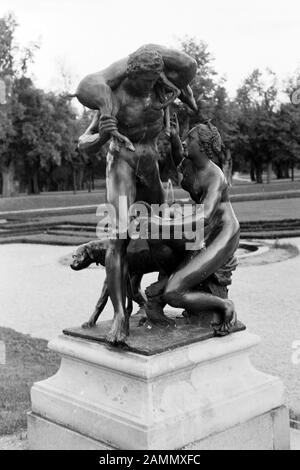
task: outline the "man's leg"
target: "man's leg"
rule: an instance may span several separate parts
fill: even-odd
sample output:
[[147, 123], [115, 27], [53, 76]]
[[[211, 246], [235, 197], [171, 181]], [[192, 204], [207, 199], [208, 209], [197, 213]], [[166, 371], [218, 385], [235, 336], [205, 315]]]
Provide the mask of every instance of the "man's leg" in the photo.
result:
[[[107, 340], [112, 343], [119, 343], [124, 342], [129, 332], [129, 317], [126, 313], [125, 302], [126, 304], [127, 278], [127, 262], [126, 251], [128, 240], [118, 238], [111, 241], [107, 250], [105, 262], [109, 294], [114, 308], [114, 314], [113, 323], [110, 331], [107, 336]], [[133, 203], [135, 195], [135, 176], [131, 167], [123, 160], [121, 152], [114, 158], [109, 154], [107, 170], [107, 201], [114, 206], [116, 211], [117, 220], [126, 232], [128, 207]], [[121, 195], [123, 196], [122, 203], [122, 207], [119, 207]]]

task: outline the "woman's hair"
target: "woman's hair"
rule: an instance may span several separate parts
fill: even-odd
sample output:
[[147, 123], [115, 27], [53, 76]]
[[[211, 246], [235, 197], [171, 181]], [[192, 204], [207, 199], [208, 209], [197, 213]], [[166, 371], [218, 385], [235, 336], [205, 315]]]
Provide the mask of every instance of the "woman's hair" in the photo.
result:
[[209, 158], [213, 158], [214, 155], [217, 156], [221, 153], [222, 140], [220, 134], [217, 128], [210, 123], [210, 120], [204, 123], [198, 124], [193, 128], [198, 132], [199, 144], [203, 147], [207, 154]]

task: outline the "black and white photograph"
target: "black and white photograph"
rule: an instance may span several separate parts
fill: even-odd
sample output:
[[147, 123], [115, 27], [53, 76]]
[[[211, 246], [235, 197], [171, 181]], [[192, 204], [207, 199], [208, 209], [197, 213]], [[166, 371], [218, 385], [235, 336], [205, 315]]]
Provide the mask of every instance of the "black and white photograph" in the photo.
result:
[[297, 51], [300, 40], [300, 4], [295, 0], [209, 0], [114, 0], [0, 0], [0, 450], [89, 451], [94, 464], [134, 469], [141, 465], [204, 465], [207, 451], [231, 451], [300, 450], [300, 57]]

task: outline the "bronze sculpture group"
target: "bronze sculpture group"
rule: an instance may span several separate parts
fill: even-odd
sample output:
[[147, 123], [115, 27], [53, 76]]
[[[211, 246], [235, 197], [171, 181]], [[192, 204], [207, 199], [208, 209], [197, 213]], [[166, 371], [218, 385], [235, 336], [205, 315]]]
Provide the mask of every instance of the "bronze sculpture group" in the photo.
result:
[[[114, 206], [122, 228], [122, 219], [133, 202], [142, 200], [147, 204], [162, 204], [166, 198], [159, 174], [157, 140], [164, 127], [170, 139], [174, 162], [182, 174], [182, 187], [189, 193], [194, 204], [203, 204], [204, 246], [190, 252], [185, 249], [185, 240], [169, 239], [143, 241], [144, 253], [131, 251], [135, 243], [126, 235], [119, 233], [104, 244], [100, 241], [78, 249], [74, 256], [73, 269], [80, 269], [97, 260], [106, 267], [106, 281], [95, 311], [86, 327], [93, 326], [110, 296], [114, 310], [112, 326], [107, 338], [111, 344], [123, 343], [129, 333], [129, 321], [133, 299], [145, 310], [148, 320], [159, 325], [169, 325], [174, 322], [166, 316], [163, 310], [166, 304], [184, 309], [186, 315], [195, 315], [207, 311], [217, 311], [220, 315], [220, 322], [214, 328], [218, 335], [226, 335], [237, 320], [233, 302], [227, 298], [227, 287], [231, 282], [231, 274], [237, 265], [234, 253], [239, 243], [239, 226], [228, 197], [228, 184], [220, 168], [212, 162], [211, 157], [221, 152], [221, 138], [217, 129], [209, 123], [196, 125], [189, 133], [183, 144], [179, 137], [179, 129], [176, 117], [170, 120], [169, 106], [177, 97], [193, 110], [197, 109], [190, 85], [196, 71], [196, 63], [192, 58], [182, 52], [155, 45], [147, 45], [139, 49], [132, 55], [112, 65], [103, 71], [86, 77], [79, 85], [76, 96], [83, 105], [96, 110], [93, 122], [79, 140], [79, 148], [86, 152], [97, 153], [103, 144], [110, 140], [107, 158], [107, 201]], [[158, 281], [147, 288], [145, 296], [140, 287], [142, 274], [153, 271], [159, 272]], [[151, 223], [168, 223], [172, 225], [172, 221], [150, 217]], [[126, 196], [127, 207], [119, 208], [119, 196]]]

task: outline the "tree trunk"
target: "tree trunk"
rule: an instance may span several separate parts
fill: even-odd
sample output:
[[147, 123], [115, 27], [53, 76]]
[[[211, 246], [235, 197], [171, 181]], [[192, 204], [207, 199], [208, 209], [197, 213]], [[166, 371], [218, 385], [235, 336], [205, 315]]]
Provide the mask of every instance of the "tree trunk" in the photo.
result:
[[2, 196], [5, 197], [10, 197], [14, 195], [15, 193], [15, 186], [14, 182], [15, 170], [13, 163], [12, 163], [8, 166], [3, 168], [1, 174], [2, 172]]
[[33, 193], [35, 194], [39, 194], [40, 192], [38, 180], [38, 171], [36, 170], [34, 170], [33, 177]]
[[290, 177], [289, 174], [289, 163], [285, 163], [284, 168], [284, 178], [288, 178]]
[[84, 174], [84, 170], [83, 168], [79, 168], [78, 177], [78, 182], [79, 190], [83, 190], [84, 189], [83, 184]]
[[255, 174], [255, 168], [254, 163], [255, 162], [251, 161], [250, 168], [250, 178], [252, 182], [256, 181]]
[[269, 184], [271, 183], [272, 175], [272, 162], [268, 162], [267, 167], [267, 183]]
[[260, 184], [263, 182], [262, 175], [262, 166], [260, 162], [257, 162], [256, 165], [256, 169], [255, 167], [256, 173], [256, 182]]
[[282, 168], [280, 164], [276, 165], [276, 173], [277, 179], [279, 179], [283, 178]]
[[92, 172], [90, 168], [88, 169], [87, 178], [88, 192], [91, 192], [92, 188]]
[[73, 183], [73, 193], [76, 194], [77, 187], [76, 180], [76, 170], [74, 167], [72, 171]]

